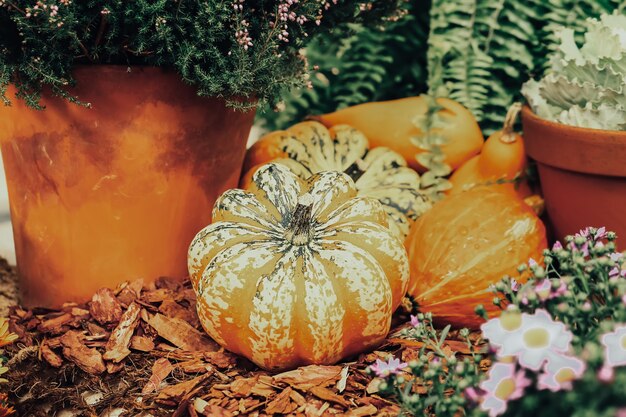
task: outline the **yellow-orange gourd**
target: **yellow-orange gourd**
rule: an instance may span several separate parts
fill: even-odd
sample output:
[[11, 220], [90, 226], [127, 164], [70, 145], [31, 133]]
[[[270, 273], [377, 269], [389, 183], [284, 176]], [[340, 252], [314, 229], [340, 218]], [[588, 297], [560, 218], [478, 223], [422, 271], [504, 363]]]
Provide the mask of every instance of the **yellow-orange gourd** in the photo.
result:
[[[416, 155], [424, 151], [414, 145], [411, 139], [424, 133], [416, 126], [415, 119], [425, 115], [428, 110], [428, 100], [423, 96], [388, 101], [367, 103], [342, 109], [333, 113], [318, 116], [317, 119], [329, 127], [341, 124], [347, 124], [361, 131], [369, 140], [372, 147], [384, 146], [390, 148], [404, 157], [409, 166], [421, 172], [426, 170], [416, 161]], [[443, 136], [447, 143], [441, 146], [442, 150], [446, 156], [446, 163], [455, 169], [480, 151], [484, 141], [480, 128], [470, 111], [460, 104], [447, 98], [437, 98], [435, 102], [443, 108], [438, 112], [446, 125], [435, 131]]]
[[[529, 196], [531, 192], [526, 180], [520, 177], [524, 175], [527, 165], [527, 159], [524, 147], [524, 142], [521, 135], [513, 131], [514, 124], [522, 105], [516, 102], [509, 110], [502, 130], [497, 131], [490, 136], [482, 147], [480, 154], [473, 157], [458, 168], [450, 178], [452, 187], [447, 194], [454, 194], [466, 191], [476, 186], [489, 185], [494, 185], [505, 188], [516, 189], [521, 198]], [[516, 179], [520, 180], [518, 184], [513, 184]]]
[[354, 182], [359, 195], [373, 197], [379, 201], [389, 216], [389, 226], [403, 240], [408, 233], [411, 224], [424, 212], [430, 208], [431, 202], [420, 191], [420, 175], [408, 166], [406, 162], [399, 154], [385, 147], [370, 149], [367, 138], [359, 131], [347, 125], [338, 125], [328, 129], [317, 121], [306, 121], [294, 125], [285, 130], [272, 132], [260, 139], [247, 151], [240, 187], [247, 190], [251, 182], [253, 174], [264, 164], [270, 162], [279, 163], [288, 167], [302, 179], [306, 179], [316, 173], [327, 171], [337, 171], [346, 173]]
[[432, 312], [437, 321], [460, 327], [477, 328], [482, 322], [474, 312], [476, 305], [483, 304], [490, 312], [497, 309], [492, 303], [493, 293], [489, 291], [489, 285], [499, 282], [504, 275], [517, 276], [517, 267], [532, 258], [540, 260], [546, 245], [545, 227], [532, 209], [510, 190], [498, 187], [478, 187], [463, 193], [450, 196], [439, 202], [415, 223], [405, 243], [409, 256], [411, 276], [408, 292], [417, 302], [421, 311]]
[[214, 340], [233, 352], [245, 356], [263, 368], [274, 370], [293, 368], [311, 363], [330, 364], [380, 343], [389, 331], [392, 313], [398, 306], [406, 291], [409, 275], [407, 255], [401, 240], [387, 228], [388, 219], [380, 203], [372, 198], [358, 196], [354, 183], [346, 174], [334, 171], [318, 173], [304, 181], [283, 165], [268, 163], [255, 172], [250, 190], [230, 189], [217, 200], [213, 213], [213, 223], [198, 233], [189, 250], [189, 269], [191, 281], [198, 296], [197, 307], [201, 323]]

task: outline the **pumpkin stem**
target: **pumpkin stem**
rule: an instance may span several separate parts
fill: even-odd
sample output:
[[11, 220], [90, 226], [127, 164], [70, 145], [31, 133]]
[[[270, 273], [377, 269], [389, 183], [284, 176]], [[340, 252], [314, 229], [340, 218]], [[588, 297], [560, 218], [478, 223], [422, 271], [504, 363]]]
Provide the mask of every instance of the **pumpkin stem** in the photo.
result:
[[503, 143], [514, 143], [516, 140], [515, 133], [513, 129], [519, 113], [522, 109], [522, 105], [519, 101], [511, 105], [506, 115], [502, 132], [500, 139]]
[[352, 178], [351, 179], [355, 182], [364, 174], [367, 169], [367, 165], [363, 159], [359, 158], [343, 172]]
[[298, 198], [298, 202], [289, 226], [288, 229], [287, 239], [291, 241], [295, 245], [304, 245], [310, 242], [312, 213], [314, 198], [310, 193], [306, 193]]

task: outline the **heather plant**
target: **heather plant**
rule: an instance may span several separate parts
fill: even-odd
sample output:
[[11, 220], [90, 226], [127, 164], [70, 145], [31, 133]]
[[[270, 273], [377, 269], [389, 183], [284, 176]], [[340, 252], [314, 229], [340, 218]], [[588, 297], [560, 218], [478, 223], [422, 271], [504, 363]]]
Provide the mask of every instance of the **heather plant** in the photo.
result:
[[257, 102], [273, 102], [282, 90], [306, 84], [307, 63], [300, 51], [314, 35], [348, 27], [344, 23], [375, 25], [402, 15], [403, 0], [230, 0], [226, 1], [170, 0], [83, 0], [0, 0], [0, 100], [9, 105], [7, 89], [12, 82], [17, 88], [17, 96], [38, 109], [42, 90], [47, 87], [55, 94], [74, 101], [81, 100], [71, 94], [72, 68], [76, 65], [106, 64], [158, 66], [175, 69], [185, 82], [195, 85], [200, 95], [226, 97], [233, 106], [253, 105]]

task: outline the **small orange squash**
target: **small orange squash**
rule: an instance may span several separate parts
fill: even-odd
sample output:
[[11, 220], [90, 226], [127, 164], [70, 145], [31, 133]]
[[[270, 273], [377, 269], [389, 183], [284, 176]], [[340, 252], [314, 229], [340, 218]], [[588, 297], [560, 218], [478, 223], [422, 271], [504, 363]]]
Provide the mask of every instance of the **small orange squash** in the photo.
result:
[[478, 187], [463, 193], [450, 196], [439, 202], [415, 223], [405, 243], [409, 255], [411, 274], [408, 292], [417, 302], [423, 312], [432, 312], [437, 321], [476, 329], [482, 321], [473, 311], [478, 304], [483, 304], [488, 311], [496, 311], [492, 303], [493, 295], [488, 289], [489, 285], [499, 282], [504, 275], [515, 276], [518, 266], [533, 258], [539, 261], [546, 246], [545, 227], [532, 209], [512, 191], [498, 187]]
[[513, 130], [517, 116], [521, 109], [521, 103], [515, 103], [508, 111], [503, 128], [490, 136], [483, 146], [480, 154], [472, 158], [459, 167], [450, 178], [452, 187], [447, 194], [454, 194], [462, 192], [479, 185], [495, 185], [506, 188], [517, 189], [519, 195], [523, 198], [532, 194], [526, 180], [522, 178], [518, 184], [514, 184], [513, 181], [523, 175], [527, 167], [527, 159], [522, 136]]
[[[328, 127], [343, 124], [347, 124], [361, 131], [369, 140], [372, 147], [384, 146], [390, 148], [404, 157], [410, 167], [420, 172], [427, 170], [417, 162], [416, 155], [424, 151], [414, 145], [412, 138], [420, 136], [423, 132], [416, 126], [416, 120], [426, 115], [429, 109], [429, 100], [424, 96], [419, 96], [389, 101], [367, 103], [342, 109], [338, 111], [316, 117], [320, 121]], [[441, 116], [444, 125], [436, 131], [448, 142], [440, 147], [446, 156], [445, 161], [453, 170], [479, 152], [483, 144], [484, 140], [481, 130], [473, 115], [462, 105], [452, 100], [445, 98], [437, 98], [436, 103], [443, 108], [436, 113]]]

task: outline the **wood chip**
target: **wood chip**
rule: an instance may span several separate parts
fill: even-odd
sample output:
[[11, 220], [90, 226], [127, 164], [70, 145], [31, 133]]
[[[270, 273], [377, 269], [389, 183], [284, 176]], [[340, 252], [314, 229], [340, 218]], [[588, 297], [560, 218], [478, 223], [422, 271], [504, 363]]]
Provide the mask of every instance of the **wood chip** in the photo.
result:
[[147, 320], [148, 324], [154, 328], [159, 335], [181, 349], [192, 352], [217, 351], [221, 347], [183, 320], [167, 317], [158, 313], [153, 316], [148, 316]]
[[164, 315], [170, 318], [177, 318], [185, 321], [194, 327], [200, 326], [200, 323], [198, 317], [194, 309], [184, 307], [172, 299], [167, 297], [162, 303], [159, 308], [159, 312]]
[[118, 325], [113, 331], [109, 340], [106, 345], [106, 350], [103, 356], [104, 360], [109, 360], [118, 363], [128, 356], [131, 352], [128, 348], [135, 329], [139, 321], [141, 307], [137, 304], [133, 302], [122, 316]]
[[310, 393], [323, 400], [331, 402], [342, 406], [347, 408], [351, 405], [341, 396], [336, 394], [330, 390], [324, 387], [319, 386], [315, 386], [308, 390]]
[[121, 304], [128, 305], [139, 298], [140, 298], [143, 285], [143, 279], [138, 279], [124, 285], [122, 287], [117, 295], [117, 298]]
[[275, 414], [288, 414], [295, 410], [298, 406], [297, 404], [292, 402], [290, 397], [292, 390], [290, 387], [288, 387], [280, 393], [271, 401], [266, 405], [265, 412], [270, 415]]
[[116, 323], [120, 320], [122, 314], [122, 306], [115, 296], [114, 292], [110, 289], [104, 288], [97, 291], [92, 298], [89, 309], [92, 316], [99, 324]]
[[172, 364], [168, 359], [164, 358], [160, 358], [152, 365], [152, 372], [151, 376], [146, 384], [142, 390], [142, 394], [148, 394], [157, 391], [161, 383], [171, 372], [175, 368]]
[[178, 403], [185, 397], [189, 398], [196, 392], [199, 386], [209, 378], [210, 378], [213, 372], [208, 372], [193, 379], [163, 388], [158, 395], [157, 400], [163, 401], [169, 400]]
[[193, 404], [194, 410], [204, 416], [219, 417], [233, 417], [233, 413], [219, 406], [210, 404], [204, 400], [196, 397]]
[[151, 352], [155, 347], [154, 341], [148, 337], [142, 336], [133, 336], [130, 341], [130, 349], [145, 352]]
[[63, 356], [75, 364], [84, 371], [90, 374], [102, 374], [106, 369], [102, 356], [96, 349], [90, 349], [84, 345], [82, 335], [77, 331], [69, 331], [59, 338], [63, 348]]
[[294, 370], [275, 375], [273, 379], [277, 382], [287, 383], [295, 388], [303, 390], [308, 390], [312, 387], [317, 386], [327, 386], [333, 384], [339, 380], [342, 369], [342, 366], [334, 366], [310, 365], [309, 366], [301, 367]]
[[340, 415], [343, 417], [359, 417], [372, 416], [377, 414], [378, 410], [375, 406], [371, 405], [367, 405], [367, 406], [360, 407], [349, 411], [343, 414]]
[[346, 388], [349, 370], [349, 366], [345, 366], [342, 370], [340, 374], [340, 378], [338, 382], [337, 383], [337, 389], [339, 393], [342, 393]]
[[45, 341], [41, 344], [40, 351], [42, 356], [51, 366], [56, 368], [60, 367], [63, 363], [63, 359], [58, 355], [49, 347], [47, 342]]
[[62, 332], [62, 326], [63, 326], [73, 321], [74, 317], [71, 313], [66, 313], [57, 317], [43, 321], [37, 327], [38, 330], [43, 333], [48, 333], [57, 334]]

